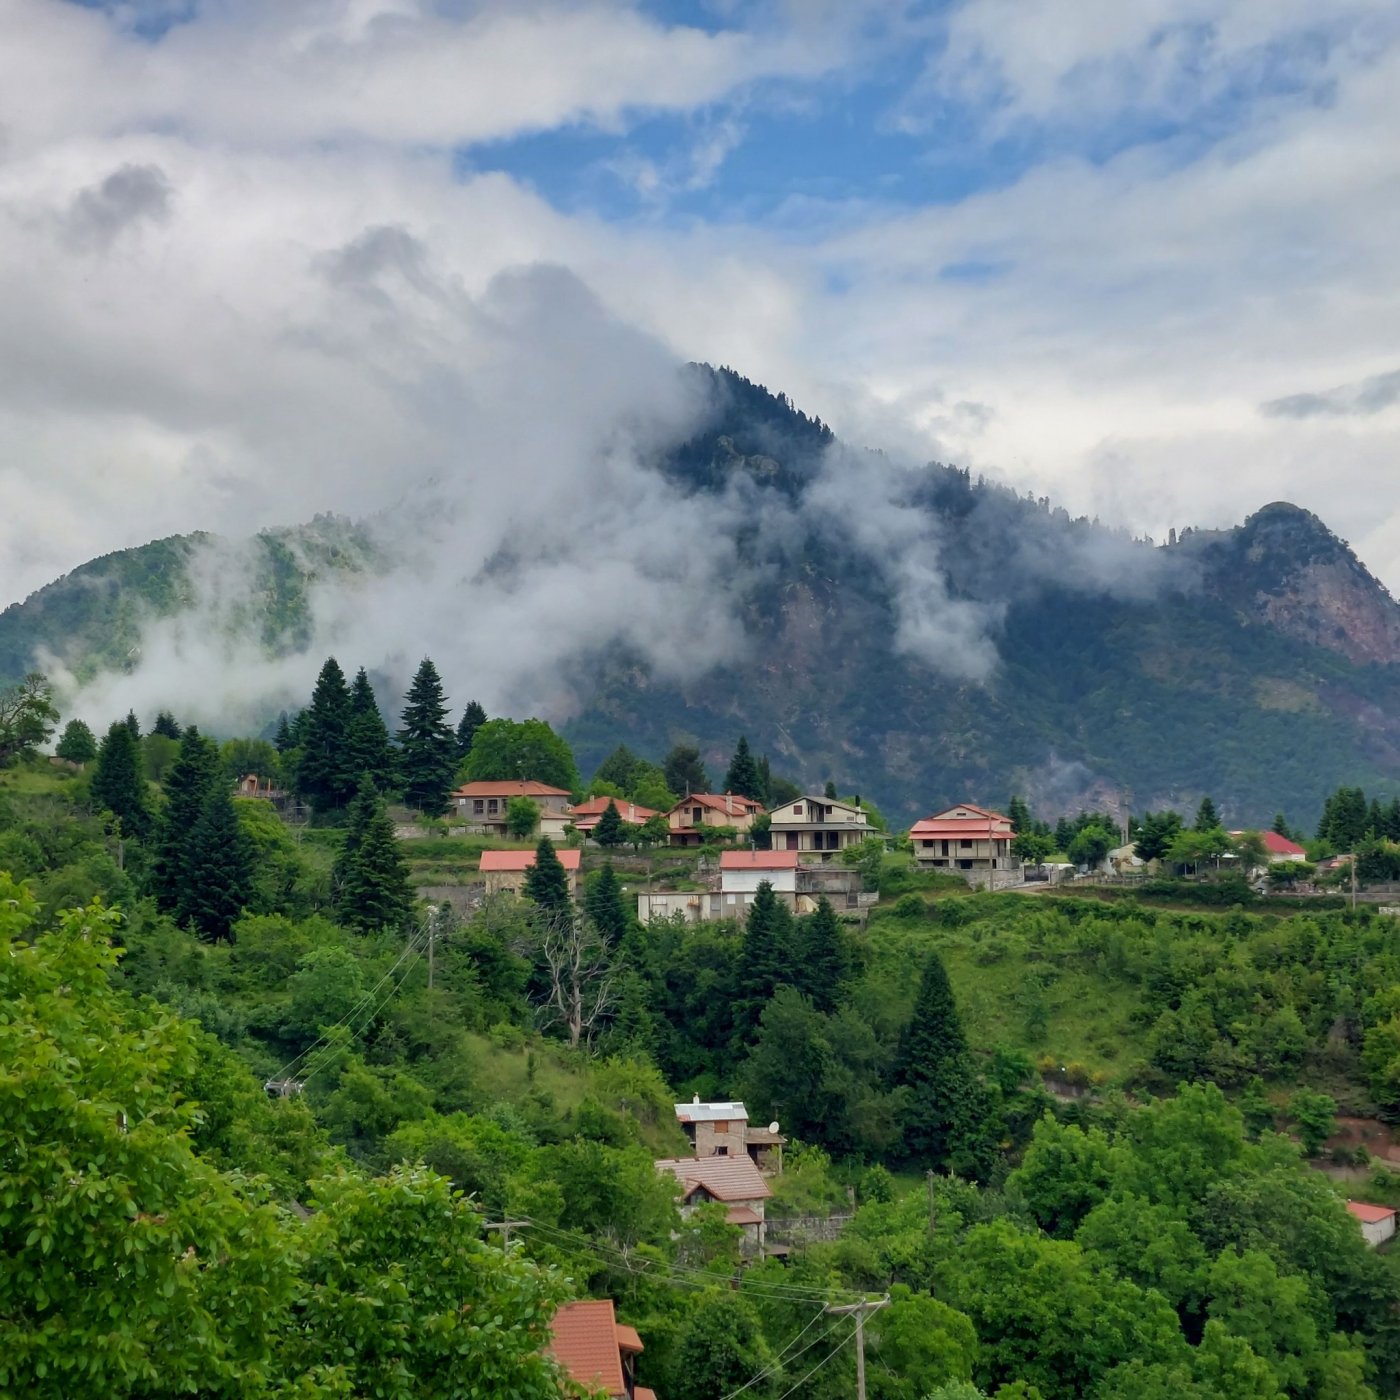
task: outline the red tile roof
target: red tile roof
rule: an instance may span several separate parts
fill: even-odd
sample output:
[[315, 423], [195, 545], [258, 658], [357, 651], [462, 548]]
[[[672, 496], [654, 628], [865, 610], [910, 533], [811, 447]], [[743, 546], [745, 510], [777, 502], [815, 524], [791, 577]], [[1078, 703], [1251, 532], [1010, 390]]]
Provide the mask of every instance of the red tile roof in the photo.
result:
[[1393, 1217], [1397, 1214], [1396, 1209], [1348, 1200], [1346, 1204], [1348, 1211], [1356, 1218], [1364, 1223], [1377, 1223]]
[[671, 1172], [682, 1184], [687, 1198], [701, 1187], [717, 1200], [728, 1202], [766, 1199], [772, 1195], [772, 1190], [751, 1159], [744, 1156], [663, 1159], [656, 1162], [657, 1169]]
[[[1009, 818], [1002, 814], [983, 809], [972, 804], [965, 803], [934, 814], [915, 823], [910, 832], [911, 839], [952, 838], [1009, 841], [1013, 835]], [[960, 811], [974, 814], [964, 817], [953, 815]]]
[[796, 869], [799, 864], [798, 853], [794, 851], [723, 851], [720, 857], [720, 870], [765, 870]]
[[717, 810], [727, 815], [740, 816], [748, 812], [757, 813], [764, 811], [761, 803], [737, 794], [692, 794], [679, 801], [671, 811], [677, 812], [687, 807], [698, 805]]
[[568, 790], [555, 787], [533, 780], [480, 780], [461, 785], [451, 795], [455, 797], [504, 797], [527, 796], [532, 797], [555, 796], [569, 796]]
[[[552, 1321], [552, 1339], [546, 1351], [581, 1385], [589, 1389], [601, 1389], [610, 1397], [625, 1397], [626, 1391], [621, 1362], [618, 1332], [612, 1299], [571, 1302], [560, 1306]], [[637, 1335], [629, 1328], [632, 1338]]]
[[644, 1348], [639, 1335], [634, 1328], [624, 1324], [618, 1323], [615, 1328], [619, 1348], [624, 1351], [640, 1353]]
[[[513, 872], [527, 870], [536, 865], [536, 850], [514, 850], [510, 851], [482, 851], [478, 868], [482, 872]], [[581, 850], [564, 848], [555, 852], [565, 870], [574, 871], [580, 870]]]
[[572, 813], [576, 820], [580, 817], [588, 818], [601, 816], [606, 810], [609, 803], [613, 803], [623, 820], [640, 822], [659, 814], [654, 810], [623, 798], [603, 797], [590, 798], [573, 806]]
[[726, 1212], [726, 1219], [727, 1223], [740, 1226], [754, 1225], [762, 1223], [763, 1218], [751, 1208], [746, 1206], [730, 1206]]
[[1271, 830], [1260, 833], [1264, 846], [1270, 854], [1305, 860], [1306, 852], [1302, 846]]

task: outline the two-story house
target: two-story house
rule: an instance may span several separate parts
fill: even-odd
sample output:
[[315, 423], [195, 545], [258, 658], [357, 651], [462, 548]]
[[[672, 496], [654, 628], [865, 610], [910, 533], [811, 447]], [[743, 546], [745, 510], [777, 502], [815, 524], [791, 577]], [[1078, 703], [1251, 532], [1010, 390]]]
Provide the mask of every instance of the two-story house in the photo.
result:
[[865, 811], [857, 805], [823, 797], [803, 796], [773, 809], [770, 814], [771, 843], [774, 850], [825, 853], [837, 852], [859, 844], [873, 831]]
[[672, 1174], [679, 1184], [680, 1214], [685, 1218], [700, 1205], [717, 1201], [726, 1206], [726, 1221], [741, 1228], [741, 1251], [748, 1255], [762, 1256], [765, 1242], [765, 1202], [774, 1194], [755, 1164], [746, 1153], [735, 1156], [663, 1159], [655, 1162], [656, 1170]]
[[640, 826], [657, 814], [656, 810], [632, 802], [625, 798], [614, 798], [603, 796], [590, 798], [573, 806], [570, 815], [570, 820], [577, 831], [585, 835], [591, 835], [610, 803], [614, 805], [622, 822], [629, 825]]
[[782, 1172], [782, 1147], [786, 1140], [779, 1131], [776, 1123], [762, 1128], [755, 1128], [749, 1124], [746, 1106], [742, 1101], [702, 1102], [696, 1095], [691, 1102], [674, 1104], [677, 1120], [691, 1144], [696, 1157], [747, 1155], [763, 1173]]
[[698, 845], [703, 840], [703, 828], [732, 828], [739, 832], [748, 831], [756, 817], [764, 811], [762, 805], [752, 799], [735, 794], [690, 794], [674, 806], [666, 815], [670, 831], [669, 844], [673, 846]]
[[961, 874], [973, 882], [993, 882], [995, 872], [1012, 870], [1010, 846], [1014, 836], [1010, 819], [1002, 814], [970, 804], [961, 804], [920, 820], [911, 828], [910, 835], [916, 861], [920, 864]]
[[[479, 860], [479, 871], [483, 877], [488, 895], [509, 892], [518, 894], [522, 891], [527, 873], [536, 863], [537, 851], [531, 850], [503, 850], [482, 851]], [[581, 852], [577, 849], [558, 849], [556, 853], [568, 877], [571, 897], [578, 900], [581, 863]]]
[[451, 795], [457, 817], [467, 823], [470, 828], [499, 837], [507, 836], [508, 803], [514, 798], [527, 797], [540, 811], [539, 833], [560, 840], [569, 819], [571, 794], [566, 790], [532, 780], [472, 781], [459, 787]]

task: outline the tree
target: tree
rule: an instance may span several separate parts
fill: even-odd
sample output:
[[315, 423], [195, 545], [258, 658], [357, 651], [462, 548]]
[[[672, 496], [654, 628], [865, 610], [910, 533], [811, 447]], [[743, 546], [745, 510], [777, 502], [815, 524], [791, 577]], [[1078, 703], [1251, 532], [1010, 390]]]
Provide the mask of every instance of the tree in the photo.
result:
[[280, 713], [275, 732], [274, 743], [278, 753], [284, 755], [296, 745], [292, 723], [285, 709]]
[[1072, 840], [1066, 853], [1072, 864], [1097, 867], [1114, 847], [1117, 837], [1115, 832], [1096, 821], [1091, 821], [1080, 830]]
[[1269, 854], [1261, 833], [1254, 831], [1247, 831], [1236, 837], [1231, 838], [1230, 849], [1237, 858], [1242, 871], [1250, 873], [1269, 864]]
[[1207, 831], [1222, 827], [1222, 822], [1212, 798], [1208, 795], [1202, 798], [1197, 811], [1193, 828], [1198, 831]]
[[798, 955], [796, 963], [797, 983], [821, 1012], [833, 1012], [841, 998], [843, 987], [850, 974], [850, 959], [843, 930], [834, 908], [825, 896], [820, 896], [815, 912], [798, 921], [796, 939]]
[[1046, 860], [1053, 850], [1053, 838], [1048, 834], [1035, 830], [1026, 830], [1015, 836], [1011, 843], [1011, 854], [1014, 859], [1031, 864], [1038, 864]]
[[1172, 842], [1166, 854], [1168, 861], [1179, 867], [1189, 867], [1197, 871], [1206, 863], [1218, 863], [1220, 857], [1228, 852], [1231, 840], [1220, 827], [1199, 830], [1193, 829], [1180, 831]]
[[183, 906], [191, 883], [190, 865], [194, 836], [210, 794], [220, 777], [218, 751], [213, 741], [202, 736], [196, 726], [191, 725], [184, 731], [177, 758], [169, 773], [165, 788], [165, 804], [157, 829], [157, 842], [152, 871], [152, 886], [159, 908], [174, 914]]
[[400, 927], [412, 912], [414, 898], [407, 865], [381, 796], [366, 775], [350, 809], [345, 842], [332, 870], [337, 914], [344, 924], [363, 933]]
[[157, 715], [152, 727], [152, 733], [178, 741], [182, 736], [182, 727], [169, 711], [161, 710]]
[[677, 1400], [717, 1400], [732, 1393], [771, 1364], [771, 1355], [752, 1307], [744, 1296], [716, 1289], [700, 1295], [689, 1310], [677, 1336], [671, 1379], [662, 1393]]
[[610, 800], [594, 827], [593, 838], [597, 844], [606, 848], [614, 847], [622, 843], [624, 836], [622, 819], [614, 802]]
[[580, 788], [580, 779], [572, 752], [567, 744], [544, 720], [530, 719], [519, 722], [501, 718], [486, 721], [476, 731], [471, 750], [460, 769], [466, 781], [497, 780], [533, 780], [574, 792]]
[[558, 911], [542, 909], [533, 923], [535, 935], [533, 950], [537, 967], [543, 971], [543, 996], [538, 1015], [543, 1026], [561, 1025], [571, 1048], [590, 1043], [615, 1005], [615, 971], [604, 939], [589, 919], [574, 919], [571, 910]]
[[764, 879], [759, 884], [745, 921], [739, 959], [739, 998], [735, 1006], [735, 1044], [745, 1046], [758, 1024], [766, 1005], [779, 985], [793, 980], [789, 973], [792, 962], [793, 920], [788, 907], [778, 899], [770, 882]]
[[343, 672], [335, 658], [330, 656], [323, 664], [306, 714], [301, 741], [301, 755], [296, 774], [297, 789], [319, 814], [343, 807], [355, 792], [358, 779], [349, 767], [347, 745], [350, 710], [349, 693]]
[[476, 732], [487, 719], [485, 710], [477, 701], [473, 700], [467, 703], [457, 727], [456, 736], [458, 758], [463, 759], [471, 752]]
[[752, 754], [746, 737], [741, 735], [725, 777], [725, 791], [761, 802], [766, 801], [766, 790], [757, 764]]
[[120, 821], [123, 834], [141, 839], [149, 835], [152, 820], [143, 773], [139, 743], [125, 721], [116, 721], [110, 727], [100, 746], [91, 784], [91, 796], [99, 806], [113, 813]]
[[623, 795], [630, 793], [639, 767], [643, 766], [643, 761], [624, 744], [619, 744], [598, 767], [593, 778], [593, 784], [603, 783], [614, 787]]
[[139, 742], [143, 735], [142, 729], [138, 718], [134, 710], [129, 710], [124, 722], [135, 740]]
[[191, 833], [185, 859], [185, 881], [178, 907], [180, 921], [193, 923], [202, 936], [213, 942], [234, 942], [233, 927], [250, 900], [253, 889], [253, 863], [250, 843], [240, 826], [231, 793], [223, 782], [215, 782], [207, 793], [200, 817]]
[[1176, 812], [1165, 811], [1158, 813], [1146, 813], [1139, 824], [1139, 831], [1134, 851], [1138, 858], [1144, 861], [1159, 860], [1166, 856], [1173, 843], [1183, 828], [1182, 818]]
[[89, 726], [81, 719], [75, 718], [70, 720], [64, 729], [55, 750], [58, 757], [74, 764], [85, 765], [97, 756], [98, 748], [96, 740]]
[[684, 795], [709, 791], [709, 779], [701, 759], [698, 747], [684, 744], [677, 744], [669, 752], [663, 762], [663, 770], [667, 789], [674, 793]]
[[830, 800], [838, 800], [838, 793], [836, 785], [833, 780], [828, 779], [825, 784], [824, 789], [824, 796]]
[[446, 721], [448, 709], [439, 675], [431, 660], [424, 657], [411, 684], [401, 716], [402, 726], [398, 732], [400, 767], [405, 802], [430, 816], [441, 816], [448, 810], [457, 759], [456, 737]]
[[1286, 820], [1285, 815], [1281, 812], [1277, 812], [1270, 829], [1276, 834], [1283, 836], [1288, 839], [1293, 839], [1291, 830]]
[[559, 859], [552, 841], [546, 836], [542, 836], [537, 844], [535, 862], [526, 872], [523, 887], [524, 896], [534, 903], [546, 918], [566, 923], [572, 921], [573, 912], [568, 875]]
[[665, 843], [669, 838], [670, 828], [665, 816], [658, 813], [641, 824], [637, 831], [636, 840], [638, 844], [650, 846]]
[[357, 787], [360, 779], [367, 776], [382, 792], [392, 786], [395, 772], [395, 756], [390, 744], [389, 734], [364, 668], [360, 667], [349, 692], [349, 707], [345, 744], [347, 770], [355, 775]]
[[507, 803], [506, 818], [507, 833], [512, 839], [524, 840], [533, 835], [539, 823], [540, 807], [529, 798], [522, 796], [510, 797]]
[[49, 738], [60, 716], [52, 701], [51, 687], [43, 675], [32, 671], [19, 682], [0, 691], [0, 766], [6, 766], [17, 758], [30, 754]]
[[1009, 801], [1006, 814], [1012, 826], [1013, 833], [1018, 834], [1029, 832], [1033, 825], [1029, 809], [1023, 798], [1018, 795], [1013, 795]]
[[1336, 1101], [1329, 1095], [1301, 1088], [1291, 1096], [1288, 1106], [1305, 1153], [1309, 1157], [1316, 1157], [1335, 1130]]
[[610, 951], [619, 947], [629, 927], [629, 920], [621, 888], [610, 859], [604, 863], [603, 867], [590, 881], [585, 898], [585, 913]]

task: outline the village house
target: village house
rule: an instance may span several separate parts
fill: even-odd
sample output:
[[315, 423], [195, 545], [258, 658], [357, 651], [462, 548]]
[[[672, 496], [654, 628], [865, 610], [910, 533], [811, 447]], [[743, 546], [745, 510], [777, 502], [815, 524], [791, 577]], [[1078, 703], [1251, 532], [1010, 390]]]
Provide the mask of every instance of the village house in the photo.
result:
[[823, 797], [803, 796], [774, 808], [770, 814], [771, 843], [774, 850], [823, 853], [824, 860], [831, 854], [859, 844], [873, 831], [866, 812], [857, 805]]
[[723, 851], [720, 855], [720, 917], [743, 918], [756, 896], [760, 883], [769, 882], [780, 901], [796, 909], [799, 857], [796, 851]]
[[673, 846], [699, 845], [703, 841], [703, 828], [731, 828], [741, 833], [749, 830], [757, 816], [764, 812], [761, 804], [749, 798], [734, 794], [689, 794], [666, 814], [670, 831], [669, 844]]
[[1393, 1238], [1396, 1233], [1397, 1211], [1392, 1208], [1349, 1200], [1345, 1203], [1348, 1211], [1358, 1222], [1366, 1242], [1374, 1248]]
[[472, 781], [459, 787], [451, 795], [457, 815], [471, 830], [499, 837], [506, 837], [509, 802], [515, 798], [526, 797], [540, 810], [539, 833], [560, 841], [570, 820], [570, 792], [533, 780]]
[[600, 1393], [612, 1400], [656, 1400], [654, 1391], [636, 1384], [636, 1362], [644, 1348], [636, 1329], [617, 1322], [612, 1299], [572, 1301], [559, 1306], [551, 1324], [551, 1338], [546, 1351], [580, 1387], [592, 1394]]
[[878, 902], [878, 893], [863, 891], [860, 871], [823, 862], [802, 864], [796, 851], [725, 851], [720, 853], [718, 874], [707, 876], [707, 888], [696, 890], [643, 890], [637, 895], [638, 920], [644, 924], [680, 916], [688, 924], [728, 918], [744, 919], [760, 882], [766, 879], [773, 886], [778, 899], [799, 915], [812, 912], [824, 896], [839, 910], [863, 911]]
[[657, 1170], [672, 1173], [680, 1185], [680, 1212], [683, 1219], [704, 1203], [719, 1202], [726, 1206], [726, 1221], [741, 1228], [741, 1253], [762, 1258], [765, 1240], [765, 1203], [774, 1193], [747, 1153], [734, 1156], [662, 1159], [655, 1163]]
[[776, 1122], [764, 1128], [754, 1128], [749, 1124], [747, 1111], [743, 1101], [703, 1102], [696, 1096], [691, 1102], [674, 1104], [677, 1120], [692, 1146], [696, 1158], [747, 1155], [763, 1174], [782, 1174], [782, 1147], [786, 1141], [779, 1131]]
[[638, 827], [654, 816], [659, 815], [657, 811], [632, 802], [626, 799], [603, 796], [591, 798], [572, 806], [570, 820], [577, 831], [586, 836], [590, 836], [610, 803], [614, 804], [622, 822]]
[[[1289, 862], [1307, 862], [1307, 854], [1303, 846], [1271, 830], [1257, 833], [1264, 846], [1268, 863], [1273, 864]], [[1231, 831], [1229, 835], [1236, 839], [1253, 834], [1243, 831]]]
[[971, 883], [989, 885], [1010, 882], [1015, 865], [1010, 854], [1010, 845], [1014, 835], [1010, 819], [1002, 814], [970, 804], [960, 804], [923, 819], [911, 827], [910, 836], [916, 861], [921, 865], [961, 874]]
[[[482, 851], [478, 868], [484, 879], [488, 895], [506, 892], [519, 893], [523, 890], [526, 874], [536, 863], [536, 850]], [[571, 898], [578, 899], [582, 853], [578, 849], [560, 849], [556, 853], [569, 879]]]

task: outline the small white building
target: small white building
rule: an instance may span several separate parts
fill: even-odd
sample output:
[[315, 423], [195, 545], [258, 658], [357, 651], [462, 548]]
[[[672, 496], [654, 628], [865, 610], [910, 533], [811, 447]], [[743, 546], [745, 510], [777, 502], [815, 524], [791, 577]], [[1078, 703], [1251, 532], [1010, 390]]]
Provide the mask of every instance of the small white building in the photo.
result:
[[1364, 1238], [1371, 1247], [1375, 1248], [1394, 1237], [1396, 1233], [1397, 1211], [1392, 1208], [1349, 1200], [1345, 1203], [1349, 1212], [1358, 1222]]
[[724, 851], [720, 857], [720, 917], [744, 918], [762, 883], [769, 883], [780, 900], [791, 908], [796, 907], [799, 858], [797, 851]]

